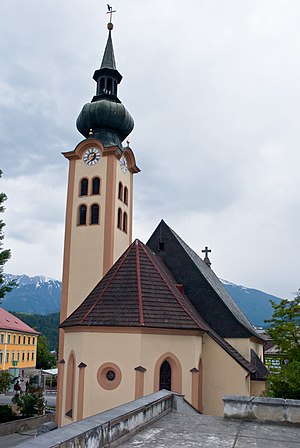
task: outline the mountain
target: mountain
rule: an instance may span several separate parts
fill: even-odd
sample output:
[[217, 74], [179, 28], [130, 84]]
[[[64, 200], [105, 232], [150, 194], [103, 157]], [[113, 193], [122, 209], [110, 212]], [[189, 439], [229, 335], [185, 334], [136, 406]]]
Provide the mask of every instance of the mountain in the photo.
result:
[[5, 274], [5, 280], [6, 282], [14, 279], [18, 286], [14, 288], [11, 292], [7, 293], [1, 302], [1, 307], [9, 311], [15, 311], [33, 314], [38, 314], [45, 315], [59, 312], [60, 308], [61, 292], [61, 282], [57, 280], [52, 279], [42, 276], [38, 276], [30, 277], [26, 275], [17, 275]]
[[[26, 275], [16, 275], [6, 274], [6, 281], [15, 279], [18, 285], [13, 291], [7, 293], [1, 304], [4, 309], [14, 312], [21, 312], [29, 314], [35, 314], [46, 315], [59, 312], [61, 295], [61, 282], [57, 280], [52, 279], [41, 276], [30, 277]], [[265, 326], [264, 320], [268, 319], [272, 316], [273, 310], [269, 300], [272, 300], [277, 303], [282, 299], [256, 289], [249, 288], [220, 279], [230, 294], [253, 325], [258, 326]]]
[[264, 321], [266, 319], [270, 319], [273, 313], [273, 309], [271, 305], [270, 300], [275, 301], [273, 302], [278, 303], [283, 299], [269, 294], [256, 289], [246, 287], [241, 285], [237, 285], [228, 281], [220, 279], [223, 284], [229, 293], [244, 313], [250, 322], [254, 325], [258, 327], [265, 327], [266, 325]]

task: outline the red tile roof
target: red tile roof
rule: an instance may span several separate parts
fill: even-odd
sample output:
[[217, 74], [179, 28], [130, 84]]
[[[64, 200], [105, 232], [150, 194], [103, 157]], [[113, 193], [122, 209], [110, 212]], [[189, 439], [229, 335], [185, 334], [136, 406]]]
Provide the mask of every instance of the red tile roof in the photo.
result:
[[26, 324], [21, 320], [2, 308], [0, 308], [0, 330], [8, 330], [21, 332], [28, 333], [39, 334], [38, 332]]
[[163, 260], [148, 247], [138, 240], [135, 240], [101, 280], [94, 289], [76, 310], [61, 324], [62, 328], [82, 326], [101, 326], [167, 328], [171, 329], [204, 331], [211, 337], [231, 356], [243, 367], [249, 372], [253, 372], [255, 367], [208, 325], [202, 318], [184, 292], [183, 286], [178, 284]]
[[208, 328], [185, 295], [180, 292], [172, 275], [158, 257], [145, 245], [136, 239], [83, 302], [63, 323], [61, 327], [80, 326], [136, 326], [147, 327], [204, 330]]

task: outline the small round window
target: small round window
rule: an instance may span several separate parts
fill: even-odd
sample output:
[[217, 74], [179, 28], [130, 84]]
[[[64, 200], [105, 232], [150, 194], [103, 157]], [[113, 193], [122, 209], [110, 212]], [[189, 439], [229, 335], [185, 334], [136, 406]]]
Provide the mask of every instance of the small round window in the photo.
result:
[[115, 364], [110, 362], [108, 363], [102, 364], [99, 368], [97, 372], [97, 378], [99, 385], [103, 388], [107, 390], [111, 390], [117, 388], [121, 382], [122, 376], [120, 368]]
[[106, 377], [108, 381], [114, 381], [116, 377], [116, 375], [114, 371], [113, 370], [109, 370], [106, 374]]

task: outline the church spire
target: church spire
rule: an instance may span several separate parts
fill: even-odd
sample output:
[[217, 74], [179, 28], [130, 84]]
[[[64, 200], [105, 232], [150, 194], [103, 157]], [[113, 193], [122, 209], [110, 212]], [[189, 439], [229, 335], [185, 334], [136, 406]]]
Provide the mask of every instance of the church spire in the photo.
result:
[[99, 140], [105, 147], [116, 146], [123, 150], [122, 142], [127, 137], [134, 127], [134, 123], [132, 118], [117, 96], [118, 92], [118, 84], [122, 81], [122, 76], [117, 69], [115, 59], [112, 38], [113, 23], [111, 23], [113, 11], [111, 6], [108, 5], [108, 14], [110, 14], [110, 21], [107, 26], [108, 30], [108, 37], [103, 56], [100, 68], [95, 71], [93, 78], [97, 82], [96, 94], [90, 103], [84, 105], [82, 110], [77, 119], [76, 125], [79, 132], [87, 138], [92, 130], [93, 137]]
[[[111, 30], [109, 27], [109, 33], [108, 38], [103, 57], [100, 69], [108, 68], [114, 70], [116, 70], [116, 66], [114, 53], [112, 39], [111, 34]], [[108, 24], [111, 25], [112, 27], [112, 24]]]
[[100, 69], [96, 70], [94, 74], [93, 79], [97, 82], [96, 99], [95, 96], [93, 100], [94, 102], [99, 95], [111, 95], [115, 96], [117, 101], [117, 85], [122, 81], [122, 75], [117, 71], [116, 65], [113, 47], [112, 38], [112, 33], [113, 25], [110, 21], [107, 26], [109, 32], [107, 41]]

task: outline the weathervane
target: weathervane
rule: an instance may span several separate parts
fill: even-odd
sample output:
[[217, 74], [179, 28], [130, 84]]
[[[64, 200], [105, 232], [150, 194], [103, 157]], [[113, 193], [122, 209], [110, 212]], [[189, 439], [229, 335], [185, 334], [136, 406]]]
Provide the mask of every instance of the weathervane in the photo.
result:
[[110, 14], [110, 23], [112, 23], [112, 14], [116, 12], [117, 11], [112, 9], [114, 8], [108, 4], [107, 5], [108, 9], [107, 14]]

